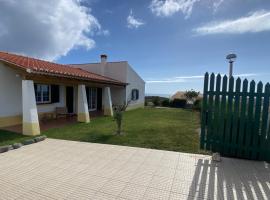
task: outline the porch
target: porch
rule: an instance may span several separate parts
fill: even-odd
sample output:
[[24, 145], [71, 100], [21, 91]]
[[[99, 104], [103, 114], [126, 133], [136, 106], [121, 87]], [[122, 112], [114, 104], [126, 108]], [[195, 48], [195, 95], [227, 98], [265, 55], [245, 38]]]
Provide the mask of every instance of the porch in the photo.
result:
[[112, 116], [112, 104], [111, 89], [114, 90], [116, 88], [121, 90], [121, 96], [125, 95], [122, 91], [128, 84], [103, 76], [69, 65], [59, 64], [13, 54], [0, 52], [1, 61], [0, 65], [1, 73], [1, 92], [2, 94], [0, 100], [2, 106], [0, 110], [0, 128], [22, 124], [22, 133], [25, 135], [38, 135], [42, 126], [41, 120], [44, 115], [53, 116], [57, 108], [64, 108], [67, 110], [66, 114], [73, 114], [77, 116], [77, 122], [89, 123], [91, 117], [88, 111], [102, 111], [105, 115]]
[[[54, 118], [43, 120], [45, 119], [40, 119], [39, 122], [40, 130], [41, 132], [44, 131], [54, 128], [60, 128], [65, 126], [74, 124], [78, 123], [77, 120], [77, 115], [73, 115], [75, 116], [69, 117]], [[21, 124], [17, 125], [9, 126], [1, 128], [3, 130], [4, 130], [21, 134], [23, 133], [23, 124]], [[104, 115], [102, 111], [90, 111], [89, 114], [93, 120], [93, 118], [95, 118], [99, 117], [104, 116]]]

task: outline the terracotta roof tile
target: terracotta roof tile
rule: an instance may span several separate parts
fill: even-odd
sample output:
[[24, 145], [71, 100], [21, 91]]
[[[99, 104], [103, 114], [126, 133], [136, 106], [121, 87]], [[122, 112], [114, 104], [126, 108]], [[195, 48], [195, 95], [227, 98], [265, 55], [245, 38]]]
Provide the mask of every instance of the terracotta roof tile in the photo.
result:
[[127, 84], [110, 78], [93, 73], [87, 71], [79, 68], [75, 68], [68, 65], [59, 64], [42, 60], [37, 59], [9, 53], [0, 51], [0, 61], [1, 61], [12, 64], [22, 69], [27, 70], [31, 70], [32, 72], [39, 73], [46, 73], [47, 75], [54, 76], [61, 76], [70, 78], [74, 78], [88, 81], [103, 82], [121, 85], [125, 85]]

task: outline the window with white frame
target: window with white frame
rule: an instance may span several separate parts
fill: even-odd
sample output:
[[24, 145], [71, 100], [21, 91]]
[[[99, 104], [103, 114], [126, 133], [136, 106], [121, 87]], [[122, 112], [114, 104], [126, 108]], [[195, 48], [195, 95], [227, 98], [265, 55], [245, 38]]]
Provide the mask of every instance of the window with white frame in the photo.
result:
[[134, 101], [139, 99], [139, 90], [137, 89], [133, 89], [131, 93], [131, 100], [133, 100]]
[[42, 84], [35, 84], [35, 90], [36, 102], [40, 104], [41, 103], [50, 103], [51, 101], [51, 89], [50, 85]]

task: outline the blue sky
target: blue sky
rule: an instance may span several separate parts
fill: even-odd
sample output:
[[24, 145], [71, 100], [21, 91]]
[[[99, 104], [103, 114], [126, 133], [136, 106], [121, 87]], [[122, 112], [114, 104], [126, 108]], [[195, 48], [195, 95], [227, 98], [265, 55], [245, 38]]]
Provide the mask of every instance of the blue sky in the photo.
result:
[[[48, 35], [44, 35], [44, 43], [39, 45], [39, 49], [43, 47], [47, 52], [41, 52], [36, 57], [47, 58], [62, 63], [77, 63], [98, 62], [100, 54], [107, 54], [109, 61], [127, 60], [131, 65], [143, 78], [146, 82], [146, 93], [157, 94], [171, 94], [178, 90], [185, 90], [189, 89], [202, 90], [203, 82], [201, 77], [206, 71], [225, 74], [228, 70], [228, 64], [225, 58], [226, 54], [233, 52], [238, 55], [235, 65], [234, 74], [264, 82], [269, 81], [270, 67], [270, 0], [264, 0], [170, 0], [88, 0], [60, 0], [59, 6], [63, 12], [62, 17], [68, 21], [64, 24], [62, 18], [56, 23], [62, 23], [60, 27], [64, 27], [64, 33], [56, 34], [60, 37], [48, 42]], [[28, 55], [36, 55], [36, 50], [31, 51], [22, 46], [18, 46], [13, 47]], [[79, 39], [70, 33], [75, 29], [82, 31]], [[48, 30], [48, 22], [45, 27], [41, 27], [37, 38]], [[1, 50], [14, 50], [9, 47], [5, 47], [1, 42], [1, 30], [0, 39]], [[25, 38], [30, 40], [36, 39], [33, 35], [34, 30]], [[51, 0], [52, 4], [52, 11], [59, 4]], [[29, 5], [25, 10], [30, 13], [33, 5]], [[5, 8], [16, 9], [6, 3]], [[1, 24], [8, 27], [10, 20]], [[29, 20], [35, 19], [29, 14]], [[86, 18], [84, 14], [88, 15], [92, 19]], [[45, 10], [49, 10], [48, 2]], [[54, 31], [60, 30], [52, 26]], [[41, 6], [42, 3], [33, 6]], [[67, 9], [64, 5], [70, 5]], [[70, 46], [65, 45], [70, 42]], [[71, 8], [75, 10], [71, 12]], [[65, 49], [65, 51], [58, 50]]]

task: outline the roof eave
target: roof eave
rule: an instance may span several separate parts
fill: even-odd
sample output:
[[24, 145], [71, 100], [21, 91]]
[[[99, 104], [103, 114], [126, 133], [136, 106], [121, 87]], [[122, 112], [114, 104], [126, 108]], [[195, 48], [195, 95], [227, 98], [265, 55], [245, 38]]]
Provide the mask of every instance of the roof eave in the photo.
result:
[[125, 86], [129, 84], [127, 83], [118, 82], [98, 80], [84, 77], [68, 75], [61, 74], [48, 72], [42, 72], [30, 69], [31, 68], [26, 68], [17, 64], [1, 59], [0, 59], [3, 63], [8, 64], [8, 65], [17, 69], [21, 71], [20, 72], [24, 74], [24, 75], [29, 74], [35, 74], [51, 76], [61, 77], [70, 79], [74, 79], [84, 81], [89, 81], [97, 83], [108, 84], [119, 86]]

